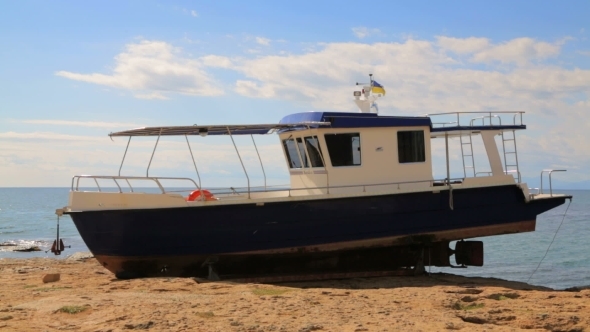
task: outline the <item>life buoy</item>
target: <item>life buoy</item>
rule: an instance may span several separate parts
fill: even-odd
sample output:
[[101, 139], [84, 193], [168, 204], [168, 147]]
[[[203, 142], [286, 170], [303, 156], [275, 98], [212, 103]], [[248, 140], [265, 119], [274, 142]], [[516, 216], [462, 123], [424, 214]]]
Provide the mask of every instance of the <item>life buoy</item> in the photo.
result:
[[204, 195], [205, 200], [208, 201], [212, 201], [217, 200], [210, 191], [206, 190], [195, 190], [190, 193], [186, 200], [189, 201], [201, 200], [201, 194]]

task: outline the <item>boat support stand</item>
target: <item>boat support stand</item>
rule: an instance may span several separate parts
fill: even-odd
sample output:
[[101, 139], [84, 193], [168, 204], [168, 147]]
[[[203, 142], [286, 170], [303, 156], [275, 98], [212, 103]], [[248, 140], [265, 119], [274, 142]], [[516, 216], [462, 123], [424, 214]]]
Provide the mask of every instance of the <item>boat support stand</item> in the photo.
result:
[[210, 281], [220, 281], [221, 279], [214, 265], [220, 260], [217, 256], [209, 256], [201, 266], [202, 267], [207, 266], [208, 268], [208, 275], [207, 279]]

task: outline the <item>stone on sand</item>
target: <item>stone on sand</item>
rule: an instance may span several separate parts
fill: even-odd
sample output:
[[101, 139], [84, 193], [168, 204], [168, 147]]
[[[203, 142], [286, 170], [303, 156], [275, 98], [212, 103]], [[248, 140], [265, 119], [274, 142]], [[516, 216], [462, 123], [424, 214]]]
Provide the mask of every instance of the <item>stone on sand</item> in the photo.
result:
[[45, 274], [42, 279], [44, 283], [46, 283], [55, 282], [60, 280], [60, 274], [58, 273], [52, 273], [50, 274]]

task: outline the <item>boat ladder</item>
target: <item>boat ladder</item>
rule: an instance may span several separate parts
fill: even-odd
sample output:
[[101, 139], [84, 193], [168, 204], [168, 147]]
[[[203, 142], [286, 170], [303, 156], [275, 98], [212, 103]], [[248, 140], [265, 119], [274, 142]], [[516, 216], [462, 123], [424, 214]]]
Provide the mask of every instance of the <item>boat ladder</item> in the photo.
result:
[[[470, 130], [469, 134], [465, 135], [462, 134], [459, 136], [461, 149], [463, 166], [464, 170], [464, 176], [467, 177], [467, 168], [471, 169], [474, 178], [476, 176], [474, 160], [473, 152], [472, 139], [472, 135]], [[467, 157], [467, 163], [465, 162]]]
[[516, 141], [516, 137], [515, 130], [509, 130], [507, 131], [502, 131], [501, 135], [502, 139], [503, 150], [504, 156], [504, 163], [505, 173], [513, 175], [517, 181], [517, 183], [521, 183], [521, 178], [519, 170], [519, 166], [517, 152]]

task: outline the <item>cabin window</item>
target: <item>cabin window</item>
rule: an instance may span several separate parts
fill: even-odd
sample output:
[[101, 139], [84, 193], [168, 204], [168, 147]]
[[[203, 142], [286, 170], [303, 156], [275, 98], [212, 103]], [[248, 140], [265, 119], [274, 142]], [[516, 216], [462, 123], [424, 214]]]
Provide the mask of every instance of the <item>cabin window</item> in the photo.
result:
[[299, 150], [299, 156], [302, 158], [304, 167], [309, 167], [305, 146], [303, 142], [302, 138], [296, 138], [298, 150]]
[[287, 158], [288, 163], [290, 168], [302, 168], [302, 164], [299, 155], [297, 151], [297, 147], [295, 143], [295, 140], [291, 139], [285, 139], [287, 140], [283, 140], [283, 145]]
[[424, 131], [420, 130], [421, 131], [401, 131], [397, 132], [398, 147], [398, 151], [399, 163], [404, 163], [425, 162], [425, 152]]
[[333, 167], [342, 166], [350, 166], [361, 165], [360, 135], [359, 133], [348, 133], [344, 134], [325, 134], [325, 138], [332, 165]]
[[305, 143], [309, 157], [312, 167], [322, 167], [324, 166], [321, 154], [321, 150], [317, 137], [305, 137]]

